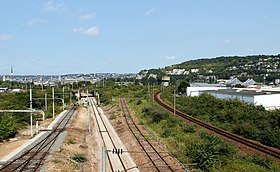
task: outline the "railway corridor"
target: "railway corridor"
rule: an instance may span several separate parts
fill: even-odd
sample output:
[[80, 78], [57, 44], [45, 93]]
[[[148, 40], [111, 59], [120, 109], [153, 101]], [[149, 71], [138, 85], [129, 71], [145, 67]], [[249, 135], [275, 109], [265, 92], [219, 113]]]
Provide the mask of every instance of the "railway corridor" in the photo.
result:
[[125, 117], [126, 123], [134, 138], [138, 143], [139, 147], [143, 151], [142, 155], [146, 157], [148, 161], [139, 165], [139, 169], [141, 169], [145, 171], [149, 169], [149, 171], [166, 172], [171, 172], [175, 171], [180, 172], [188, 171], [186, 167], [182, 164], [165, 149], [156, 140], [151, 134], [136, 122], [137, 121], [134, 113], [131, 113], [126, 102], [125, 98], [121, 98], [120, 101], [120, 105], [122, 109], [123, 113]]
[[72, 106], [72, 109], [68, 111], [67, 112], [58, 123], [58, 125], [51, 131], [46, 132], [46, 136], [37, 143], [35, 145], [31, 145], [32, 147], [28, 149], [18, 157], [17, 158], [10, 161], [2, 167], [0, 169], [1, 172], [20, 171], [38, 171], [46, 159], [48, 154], [50, 153], [52, 147], [56, 142], [56, 141], [59, 136], [67, 127], [71, 122], [72, 117], [74, 116], [76, 112], [76, 108]]
[[[202, 121], [196, 118], [186, 114], [176, 109], [175, 114], [190, 122], [197, 124], [197, 125], [215, 133], [216, 135], [224, 137], [236, 143], [241, 144], [241, 146], [245, 146], [253, 151], [257, 151], [262, 154], [270, 156], [278, 160], [280, 159], [280, 150], [276, 148], [270, 147], [243, 137], [232, 133], [215, 126]], [[173, 114], [174, 113], [174, 109], [160, 98], [160, 92], [154, 94], [154, 98], [157, 103], [163, 108]]]
[[[140, 171], [136, 168], [136, 165], [131, 157], [129, 153], [125, 152], [121, 154], [113, 154], [112, 150], [115, 148], [124, 150], [125, 151], [127, 150], [123, 144], [122, 143], [116, 132], [105, 115], [104, 114], [101, 108], [97, 107], [95, 99], [91, 98], [90, 99], [90, 103], [92, 117], [94, 120], [94, 125], [95, 123], [93, 130], [99, 132], [97, 140], [101, 141], [99, 145], [103, 145], [107, 149], [106, 153], [107, 157], [107, 161], [106, 165], [107, 167], [107, 171], [113, 171], [111, 172], [119, 171], [123, 171], [136, 172]], [[96, 159], [103, 159], [100, 157]], [[98, 162], [102, 163], [102, 160]], [[99, 157], [102, 154], [100, 153]], [[100, 164], [101, 168], [102, 164]]]

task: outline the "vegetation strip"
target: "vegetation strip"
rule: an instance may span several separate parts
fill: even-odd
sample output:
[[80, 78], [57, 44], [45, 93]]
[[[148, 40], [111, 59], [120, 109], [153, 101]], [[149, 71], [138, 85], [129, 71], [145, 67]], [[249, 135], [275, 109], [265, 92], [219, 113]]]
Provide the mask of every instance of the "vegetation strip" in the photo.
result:
[[[199, 125], [200, 126], [208, 129], [224, 136], [230, 139], [238, 142], [260, 151], [267, 154], [279, 159], [280, 159], [280, 152], [268, 147], [261, 144], [258, 144], [253, 142], [249, 140], [236, 135], [225, 131], [225, 130], [219, 128], [208, 124], [188, 115], [181, 112], [177, 110], [175, 110], [176, 115], [178, 115], [186, 119]], [[154, 97], [156, 102], [161, 106], [167, 110], [173, 113], [175, 109], [168, 105], [160, 99], [160, 92], [157, 92]]]
[[[155, 159], [152, 159], [150, 154], [148, 153], [155, 153], [157, 154], [159, 158], [157, 158], [166, 164], [160, 168], [167, 167], [168, 169], [168, 171], [174, 171], [172, 167], [164, 158], [165, 157], [170, 156], [168, 152], [164, 152], [164, 153], [169, 155], [165, 156], [162, 156], [155, 148], [148, 139], [145, 139], [145, 136], [138, 127], [135, 122], [131, 116], [125, 100], [126, 99], [122, 98], [120, 99], [121, 105], [121, 107], [125, 117], [126, 121], [127, 124], [130, 130], [138, 142], [139, 144], [153, 164], [157, 171], [161, 171], [159, 167], [161, 166], [155, 164]], [[147, 151], [147, 148], [143, 145], [145, 144], [141, 143], [139, 138], [137, 138], [136, 133], [140, 134], [142, 138], [144, 138], [145, 143], [148, 143], [148, 147], [149, 146], [154, 150], [151, 152]], [[131, 129], [133, 128], [137, 129], [135, 130]], [[183, 169], [183, 168], [184, 167], [180, 168]], [[175, 169], [178, 170], [180, 169]], [[167, 170], [166, 168], [165, 170]]]

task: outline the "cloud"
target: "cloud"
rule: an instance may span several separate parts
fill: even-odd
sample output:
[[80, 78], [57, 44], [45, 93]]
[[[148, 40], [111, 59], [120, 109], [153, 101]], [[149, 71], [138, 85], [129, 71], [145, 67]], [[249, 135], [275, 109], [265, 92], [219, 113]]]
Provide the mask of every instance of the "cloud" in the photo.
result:
[[155, 6], [150, 9], [146, 11], [144, 15], [146, 16], [150, 16], [151, 15], [155, 12], [157, 8]]
[[232, 41], [228, 39], [223, 42], [226, 44], [227, 44], [231, 42]]
[[87, 20], [94, 19], [95, 18], [95, 14], [94, 13], [90, 13], [88, 14], [82, 15], [78, 18], [81, 20]]
[[33, 24], [38, 24], [42, 23], [43, 24], [47, 24], [48, 22], [44, 20], [40, 19], [33, 18], [34, 19], [30, 19], [32, 20], [28, 21], [27, 25], [30, 26], [35, 25]]
[[166, 56], [165, 59], [168, 60], [175, 60], [176, 58], [176, 56], [174, 55], [172, 56]]
[[100, 32], [97, 26], [92, 26], [94, 27], [86, 28], [74, 28], [73, 31], [81, 34], [92, 36], [96, 36], [100, 34]]
[[59, 4], [57, 4], [51, 1], [46, 2], [43, 6], [43, 11], [56, 12], [63, 12], [67, 9], [67, 5], [63, 3]]
[[13, 39], [15, 38], [11, 35], [5, 34], [1, 34], [0, 37], [0, 41], [8, 41]]

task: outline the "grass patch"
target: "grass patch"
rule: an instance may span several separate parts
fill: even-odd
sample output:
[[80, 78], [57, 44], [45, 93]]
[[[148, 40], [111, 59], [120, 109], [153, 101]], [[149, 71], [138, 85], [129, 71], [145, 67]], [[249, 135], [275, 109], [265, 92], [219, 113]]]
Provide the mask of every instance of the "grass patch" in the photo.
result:
[[112, 120], [116, 119], [116, 114], [114, 113], [113, 112], [110, 116], [110, 120]]
[[67, 143], [68, 144], [76, 144], [76, 141], [72, 139], [69, 139]]
[[70, 158], [79, 163], [81, 163], [88, 161], [87, 160], [86, 156], [83, 154], [78, 153], [76, 154], [75, 154]]

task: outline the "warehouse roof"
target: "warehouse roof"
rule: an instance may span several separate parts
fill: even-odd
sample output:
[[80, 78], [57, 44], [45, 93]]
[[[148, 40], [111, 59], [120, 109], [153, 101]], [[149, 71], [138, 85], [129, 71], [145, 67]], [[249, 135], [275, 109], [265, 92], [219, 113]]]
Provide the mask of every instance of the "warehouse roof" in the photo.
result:
[[280, 94], [280, 92], [275, 91], [271, 92], [266, 91], [262, 91], [256, 90], [258, 91], [250, 90], [233, 89], [223, 89], [221, 90], [212, 90], [200, 91], [202, 92], [209, 93], [224, 94], [231, 95], [248, 96], [252, 97], [254, 96], [263, 95]]

